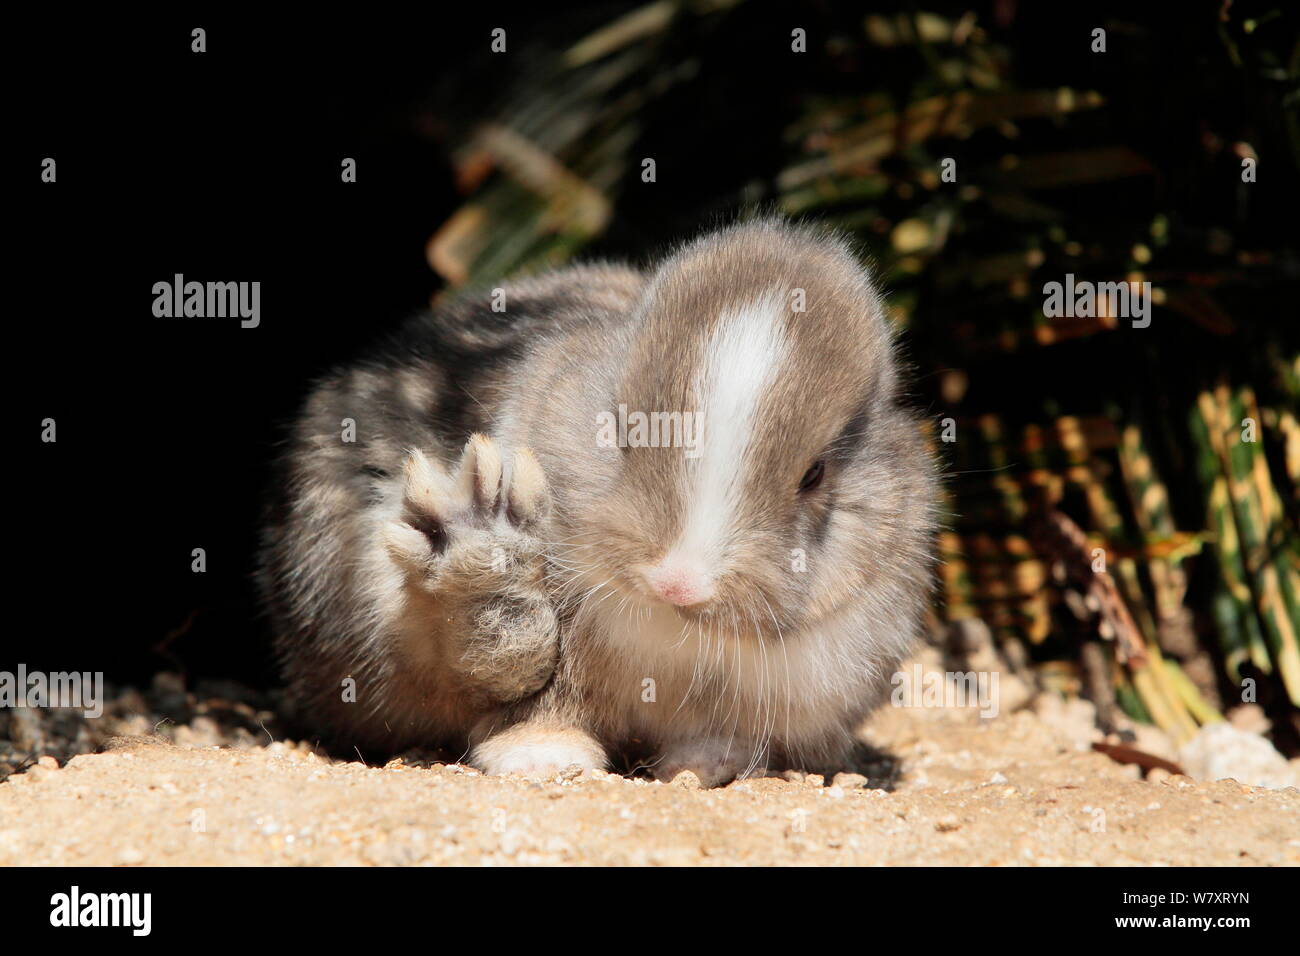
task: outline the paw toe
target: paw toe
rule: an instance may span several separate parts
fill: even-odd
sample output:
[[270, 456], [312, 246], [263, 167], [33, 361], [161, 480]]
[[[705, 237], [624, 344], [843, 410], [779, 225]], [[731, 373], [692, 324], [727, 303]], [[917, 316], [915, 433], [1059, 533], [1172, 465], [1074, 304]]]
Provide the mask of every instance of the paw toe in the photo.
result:
[[543, 514], [547, 499], [547, 492], [545, 476], [540, 464], [530, 449], [522, 446], [514, 455], [512, 475], [507, 497], [507, 516], [512, 523], [525, 527], [534, 523]]
[[407, 456], [403, 470], [403, 502], [407, 515], [425, 515], [444, 520], [449, 516], [454, 487], [450, 477], [439, 463], [429, 459], [421, 450], [413, 449]]
[[491, 515], [496, 511], [500, 498], [502, 475], [502, 458], [496, 443], [489, 437], [475, 432], [466, 443], [460, 463], [459, 480], [462, 492], [472, 503], [473, 507], [481, 513]]

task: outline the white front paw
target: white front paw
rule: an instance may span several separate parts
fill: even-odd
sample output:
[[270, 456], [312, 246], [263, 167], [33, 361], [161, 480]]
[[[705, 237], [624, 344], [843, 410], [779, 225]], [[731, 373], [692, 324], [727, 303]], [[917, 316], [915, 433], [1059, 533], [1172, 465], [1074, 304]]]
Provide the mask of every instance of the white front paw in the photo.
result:
[[471, 762], [489, 774], [545, 775], [576, 766], [585, 769], [601, 769], [607, 766], [607, 758], [600, 744], [581, 730], [566, 728], [546, 728], [514, 727], [490, 738], [472, 750]]

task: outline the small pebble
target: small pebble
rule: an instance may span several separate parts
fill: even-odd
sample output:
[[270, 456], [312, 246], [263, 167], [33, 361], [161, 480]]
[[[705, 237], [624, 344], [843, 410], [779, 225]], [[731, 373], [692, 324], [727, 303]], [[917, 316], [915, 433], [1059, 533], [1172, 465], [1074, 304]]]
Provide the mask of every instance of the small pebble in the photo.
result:
[[684, 769], [674, 776], [671, 782], [671, 786], [689, 790], [698, 790], [702, 789], [702, 785], [697, 775], [689, 769]]
[[128, 865], [135, 865], [143, 862], [144, 858], [144, 853], [133, 847], [129, 847], [122, 850], [118, 855], [118, 859], [121, 864]]
[[861, 789], [866, 789], [869, 784], [868, 778], [860, 774], [854, 773], [841, 772], [834, 775], [831, 785], [841, 787], [846, 790]]
[[509, 830], [501, 834], [500, 843], [500, 848], [501, 852], [508, 856], [515, 856], [523, 846], [524, 842], [523, 834], [516, 830]]

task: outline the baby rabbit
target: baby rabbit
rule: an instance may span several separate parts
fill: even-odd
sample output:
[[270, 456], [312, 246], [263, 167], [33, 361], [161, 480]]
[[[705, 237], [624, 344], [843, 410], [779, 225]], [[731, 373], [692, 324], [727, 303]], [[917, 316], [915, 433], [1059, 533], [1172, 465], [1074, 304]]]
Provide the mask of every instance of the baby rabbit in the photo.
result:
[[[306, 711], [346, 737], [392, 748], [415, 742], [467, 742], [473, 761], [491, 773], [602, 765], [633, 741], [653, 753], [652, 770], [663, 779], [690, 768], [709, 786], [769, 765], [843, 766], [856, 725], [888, 692], [890, 675], [913, 643], [931, 587], [936, 478], [916, 417], [899, 404], [899, 370], [880, 302], [857, 258], [835, 237], [775, 220], [721, 229], [681, 248], [649, 275], [611, 266], [580, 267], [504, 286], [505, 313], [469, 298], [415, 324], [365, 362], [328, 378], [310, 399], [285, 460], [282, 501], [266, 531], [262, 578], [287, 675]], [[355, 419], [358, 441], [339, 441], [342, 420]], [[346, 678], [355, 680], [355, 703], [340, 696]]]

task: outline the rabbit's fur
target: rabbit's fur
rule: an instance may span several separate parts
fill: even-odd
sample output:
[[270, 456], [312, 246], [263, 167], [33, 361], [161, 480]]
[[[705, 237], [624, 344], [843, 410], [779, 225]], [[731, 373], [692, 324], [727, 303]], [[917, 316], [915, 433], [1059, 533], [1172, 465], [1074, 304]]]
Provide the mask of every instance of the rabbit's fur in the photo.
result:
[[[680, 248], [650, 274], [608, 265], [576, 267], [504, 285], [505, 312], [492, 312], [490, 296], [468, 297], [421, 318], [366, 359], [321, 381], [293, 430], [265, 533], [261, 576], [287, 678], [305, 713], [349, 741], [390, 749], [420, 743], [467, 744], [473, 761], [491, 772], [602, 765], [632, 740], [651, 751], [660, 777], [691, 769], [714, 784], [764, 765], [833, 765], [845, 757], [860, 719], [884, 698], [893, 672], [918, 632], [931, 585], [937, 479], [916, 418], [899, 400], [899, 369], [880, 299], [847, 245], [823, 232], [770, 220], [718, 230]], [[622, 405], [624, 413], [690, 413], [703, 423], [698, 442], [612, 443], [603, 429]], [[343, 419], [356, 422], [356, 443], [340, 440]], [[346, 678], [355, 680], [356, 702], [343, 700]], [[655, 590], [665, 567], [676, 590]]]

